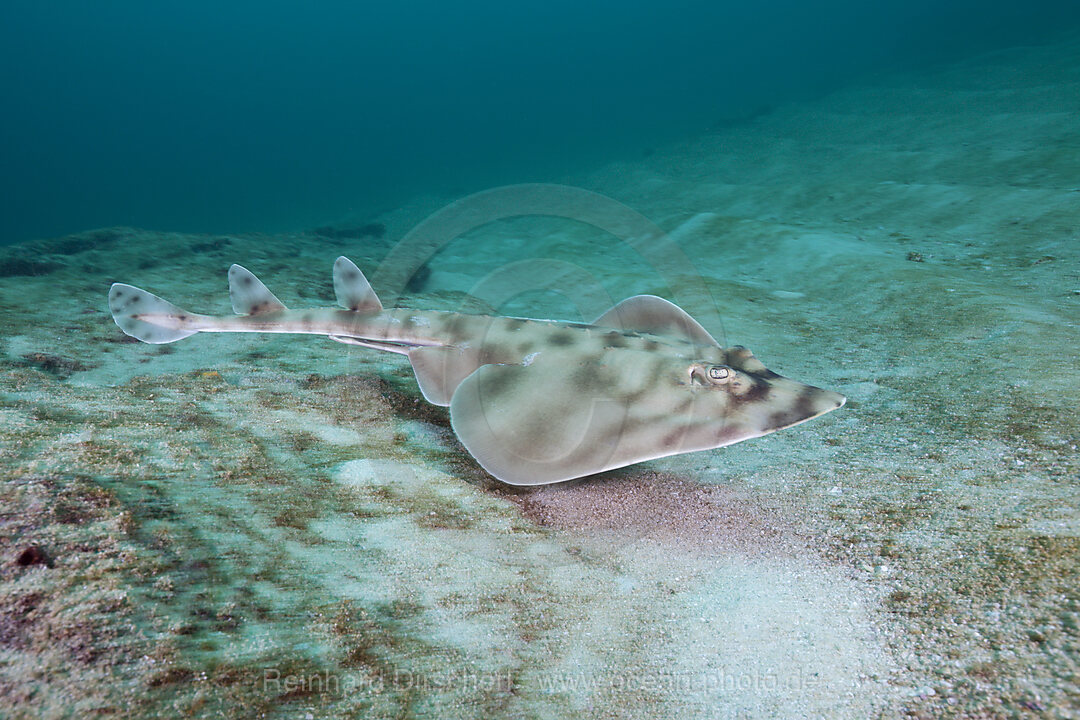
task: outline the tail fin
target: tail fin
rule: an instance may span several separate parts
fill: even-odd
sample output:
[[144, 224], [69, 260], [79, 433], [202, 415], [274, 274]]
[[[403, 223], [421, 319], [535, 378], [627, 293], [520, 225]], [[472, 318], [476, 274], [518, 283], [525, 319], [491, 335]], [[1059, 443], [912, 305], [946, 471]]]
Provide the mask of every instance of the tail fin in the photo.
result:
[[184, 326], [201, 317], [187, 312], [168, 302], [150, 293], [130, 285], [116, 283], [111, 286], [109, 294], [109, 305], [115, 322], [126, 334], [144, 342], [154, 344], [170, 343], [182, 339], [199, 331], [195, 329], [185, 329]]

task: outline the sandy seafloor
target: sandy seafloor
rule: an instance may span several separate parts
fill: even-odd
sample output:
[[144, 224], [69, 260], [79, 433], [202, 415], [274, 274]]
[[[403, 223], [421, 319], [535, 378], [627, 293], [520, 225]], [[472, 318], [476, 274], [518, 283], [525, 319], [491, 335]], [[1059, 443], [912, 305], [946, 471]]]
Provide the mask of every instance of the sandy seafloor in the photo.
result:
[[[490, 218], [543, 210], [558, 192], [511, 188], [469, 200], [408, 233], [453, 198], [426, 198], [367, 221], [385, 224], [385, 237], [333, 238], [318, 234], [199, 236], [116, 228], [5, 249], [0, 288], [0, 715], [7, 717], [485, 717], [846, 718], [899, 717], [1073, 718], [1080, 716], [1080, 412], [1080, 39], [1051, 46], [1018, 48], [911, 75], [883, 77], [811, 102], [795, 104], [564, 182], [617, 199], [667, 233], [627, 243], [593, 225], [608, 205], [560, 206], [568, 217]], [[728, 342], [747, 345], [776, 372], [847, 394], [847, 407], [807, 424], [721, 450], [672, 457], [552, 488], [512, 492], [488, 478], [455, 440], [445, 410], [424, 404], [405, 360], [312, 337], [203, 335], [166, 347], [128, 342], [108, 316], [105, 291], [113, 280], [137, 284], [196, 312], [230, 313], [224, 271], [234, 261], [254, 270], [289, 306], [332, 305], [330, 267], [338, 253], [353, 257], [382, 292], [424, 260], [410, 242], [423, 235], [442, 248], [400, 302], [423, 308], [483, 308], [462, 293], [473, 290], [493, 303], [531, 289], [500, 309], [510, 314], [580, 319], [612, 300], [647, 291], [676, 299]]]

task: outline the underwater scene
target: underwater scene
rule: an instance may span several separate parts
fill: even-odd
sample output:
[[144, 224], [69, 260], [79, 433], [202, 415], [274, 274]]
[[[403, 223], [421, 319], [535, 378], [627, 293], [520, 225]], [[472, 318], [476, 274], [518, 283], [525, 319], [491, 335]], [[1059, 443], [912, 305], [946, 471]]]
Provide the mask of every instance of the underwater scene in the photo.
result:
[[0, 138], [0, 717], [7, 718], [959, 718], [1080, 718], [1080, 7], [1072, 3], [728, 3], [366, 4], [117, 3], [10, 4], [0, 11]]

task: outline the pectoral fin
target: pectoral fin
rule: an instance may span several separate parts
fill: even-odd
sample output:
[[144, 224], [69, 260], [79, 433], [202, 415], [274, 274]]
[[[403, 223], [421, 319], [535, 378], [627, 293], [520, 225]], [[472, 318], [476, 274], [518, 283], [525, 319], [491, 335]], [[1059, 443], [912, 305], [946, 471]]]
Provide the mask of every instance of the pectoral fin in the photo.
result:
[[595, 375], [583, 366], [567, 368], [559, 362], [539, 361], [528, 365], [485, 365], [462, 381], [453, 394], [450, 409], [453, 429], [466, 448], [488, 472], [501, 481], [515, 485], [541, 485], [591, 474], [626, 464], [618, 456], [623, 428], [627, 419], [626, 404], [596, 392]]

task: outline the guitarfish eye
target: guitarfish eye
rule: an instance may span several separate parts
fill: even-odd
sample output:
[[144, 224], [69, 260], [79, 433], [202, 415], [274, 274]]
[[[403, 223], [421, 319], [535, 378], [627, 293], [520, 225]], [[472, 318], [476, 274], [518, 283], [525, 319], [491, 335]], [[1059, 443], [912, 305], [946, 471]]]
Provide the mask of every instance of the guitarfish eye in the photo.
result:
[[732, 375], [730, 367], [719, 365], [709, 367], [707, 372], [709, 379], [717, 383], [722, 383], [728, 381]]

